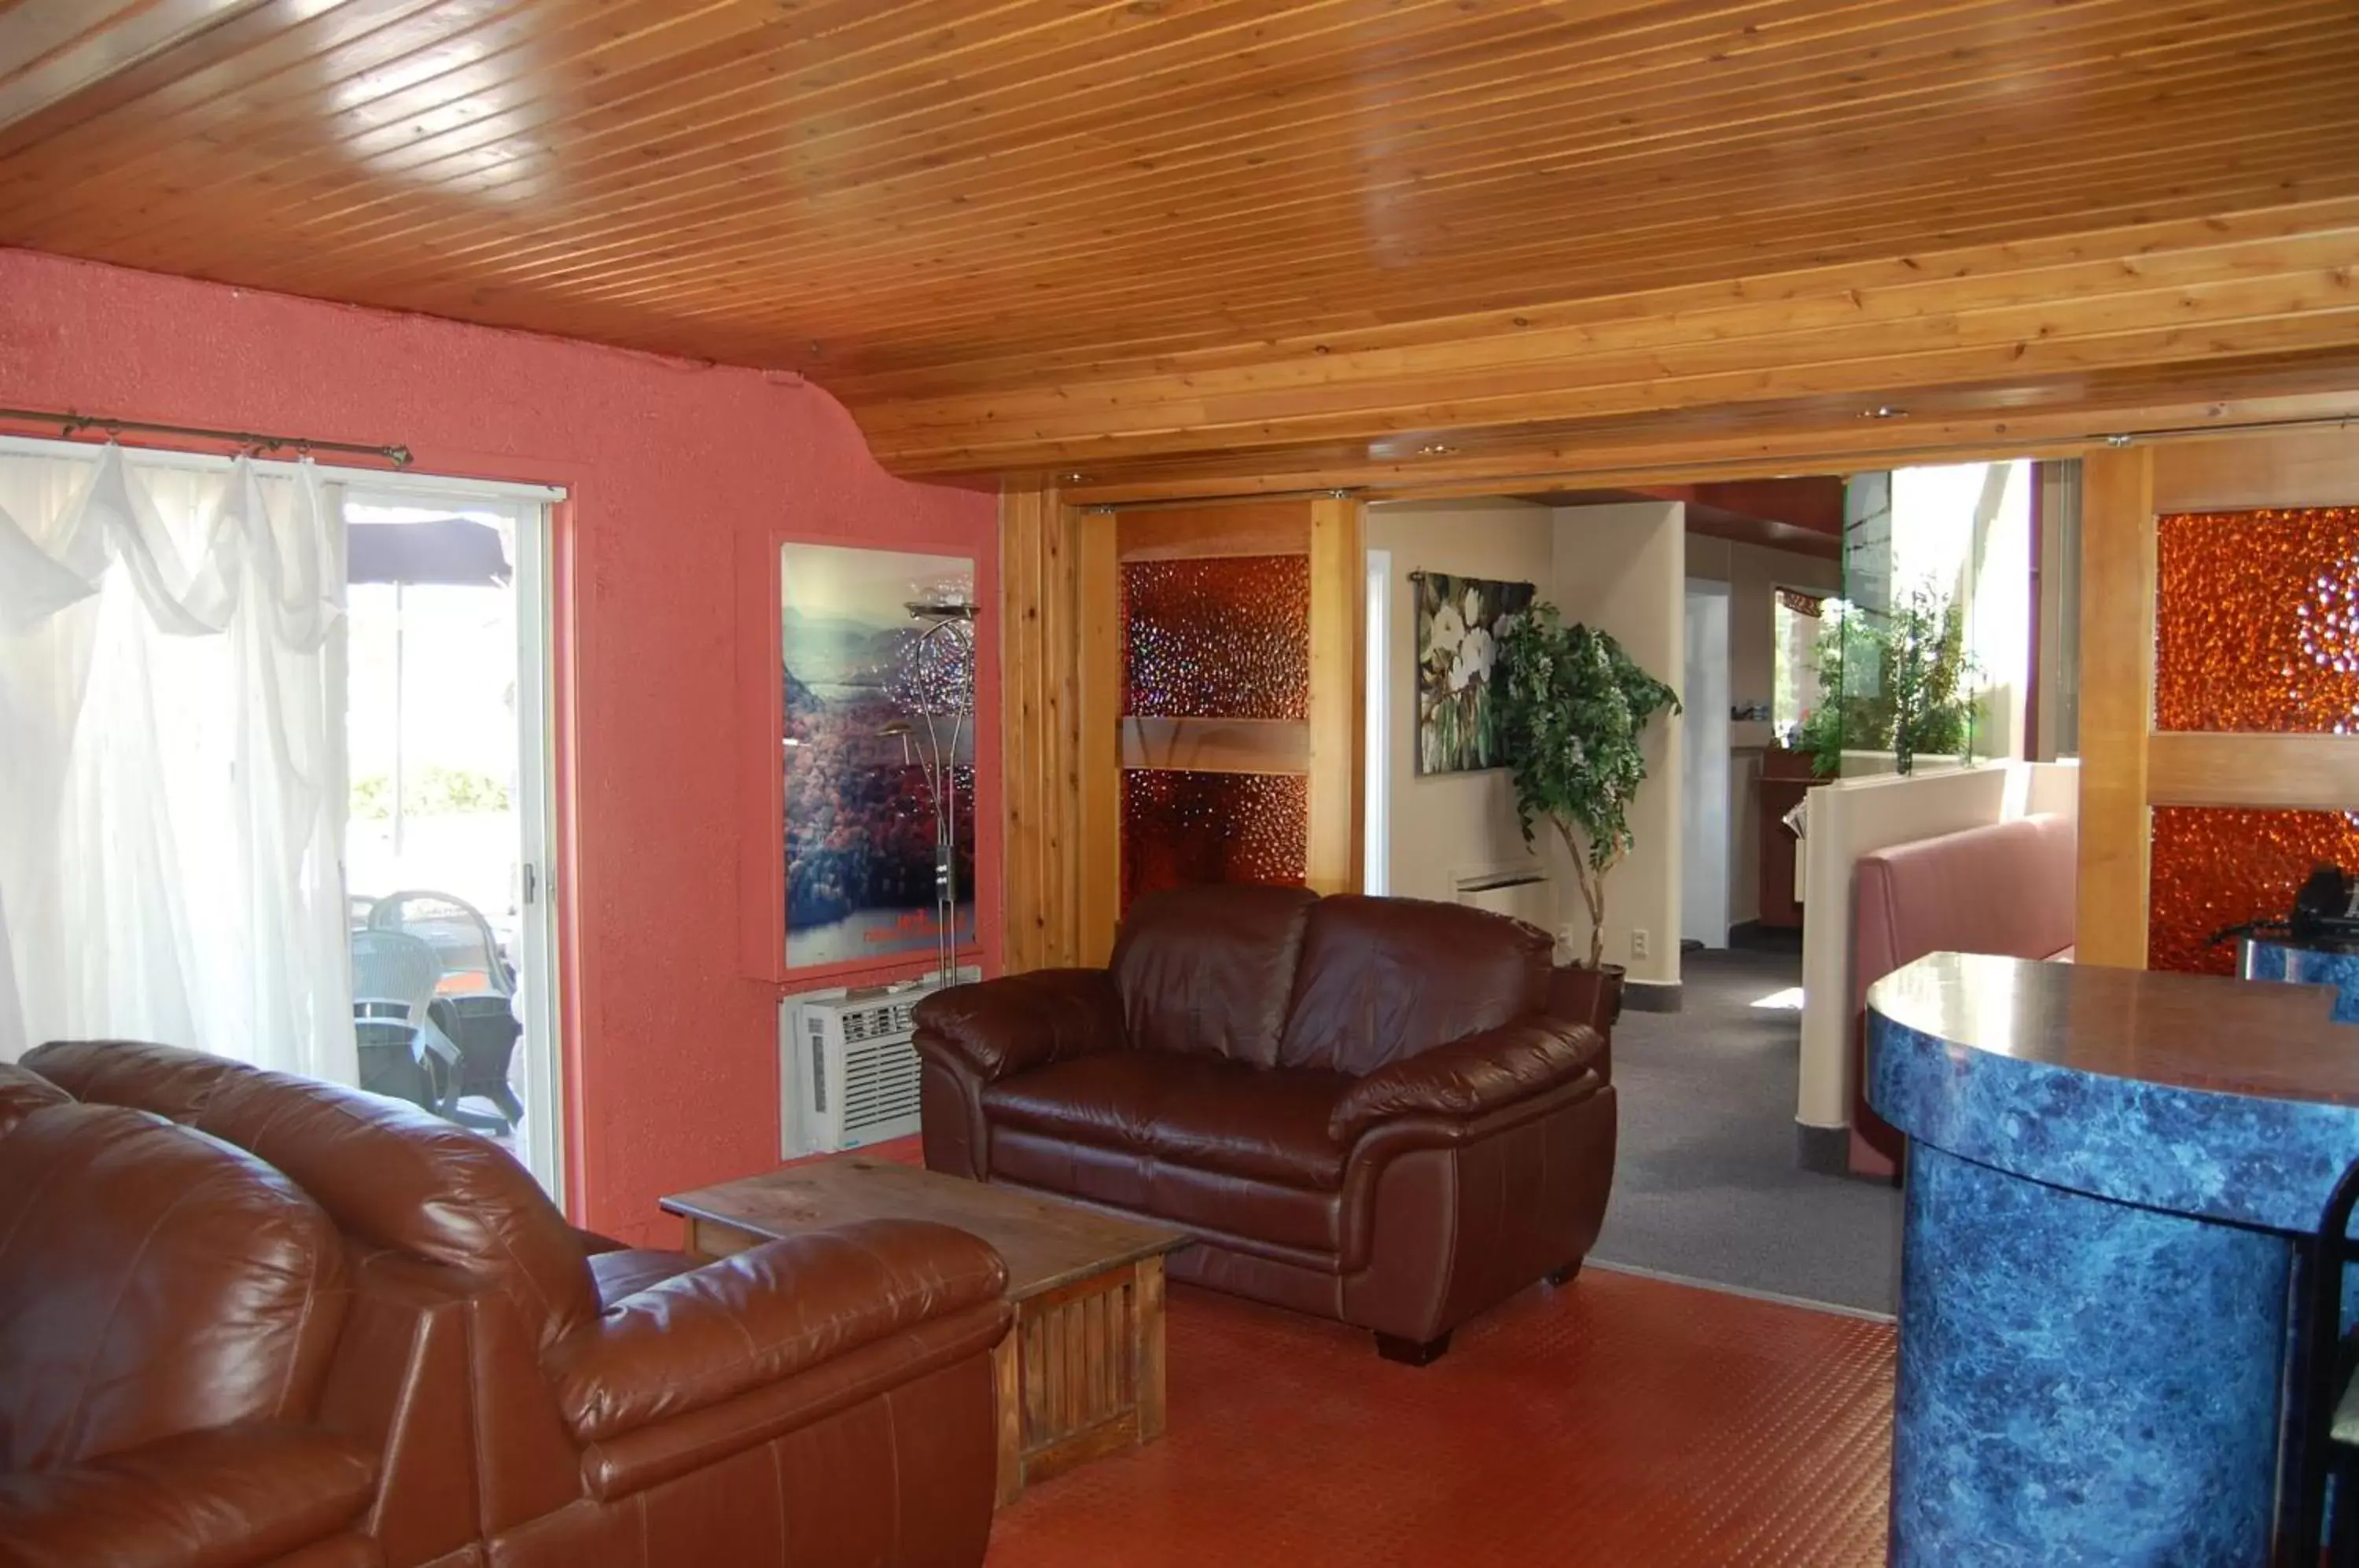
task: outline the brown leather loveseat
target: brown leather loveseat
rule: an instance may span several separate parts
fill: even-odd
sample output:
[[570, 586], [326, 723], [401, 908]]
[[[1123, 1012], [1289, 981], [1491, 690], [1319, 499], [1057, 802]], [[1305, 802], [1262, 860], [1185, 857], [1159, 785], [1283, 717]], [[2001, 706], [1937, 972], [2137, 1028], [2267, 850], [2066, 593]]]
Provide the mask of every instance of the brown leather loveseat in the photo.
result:
[[23, 1065], [79, 1099], [145, 1109], [251, 1152], [298, 1187], [341, 1232], [349, 1299], [318, 1420], [370, 1455], [377, 1479], [353, 1526], [372, 1552], [317, 1565], [682, 1568], [710, 1563], [974, 1568], [988, 1543], [995, 1458], [990, 1352], [1009, 1323], [1002, 1261], [978, 1239], [936, 1225], [881, 1221], [766, 1245], [701, 1267], [682, 1254], [621, 1248], [573, 1229], [511, 1157], [482, 1138], [396, 1102], [173, 1048], [129, 1042], [60, 1042], [28, 1052]]
[[1226, 885], [1176, 890], [1141, 898], [1124, 925], [1109, 969], [1032, 972], [937, 993], [917, 1007], [924, 1148], [929, 1167], [1170, 1224], [1200, 1238], [1169, 1261], [1173, 1277], [1373, 1329], [1386, 1356], [1422, 1363], [1443, 1352], [1454, 1326], [1536, 1280], [1570, 1279], [1600, 1230], [1614, 1169], [1617, 1114], [1605, 1041], [1585, 1024], [1550, 1015], [1550, 940], [1529, 925], [1453, 905]]

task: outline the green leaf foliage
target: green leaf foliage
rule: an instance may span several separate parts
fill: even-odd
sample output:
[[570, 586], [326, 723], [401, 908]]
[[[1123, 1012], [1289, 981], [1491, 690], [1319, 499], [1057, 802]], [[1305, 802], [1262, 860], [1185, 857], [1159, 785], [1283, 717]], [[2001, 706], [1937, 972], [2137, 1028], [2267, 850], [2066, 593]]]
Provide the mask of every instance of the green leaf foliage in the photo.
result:
[[1971, 755], [1974, 696], [1970, 685], [1978, 669], [1965, 647], [1962, 608], [1956, 600], [1921, 585], [1902, 597], [1887, 614], [1842, 601], [1830, 601], [1814, 655], [1823, 694], [1821, 703], [1803, 719], [1797, 747], [1810, 753], [1819, 778], [1836, 774], [1843, 750], [1892, 751], [1898, 772], [1910, 772], [1916, 755]]
[[1512, 626], [1500, 645], [1503, 681], [1495, 716], [1512, 773], [1520, 826], [1528, 844], [1543, 819], [1579, 837], [1590, 869], [1601, 875], [1616, 863], [1633, 844], [1627, 813], [1648, 773], [1640, 741], [1647, 725], [1658, 713], [1680, 711], [1676, 692], [1641, 668], [1612, 636], [1580, 624], [1566, 624], [1554, 605], [1541, 603]]

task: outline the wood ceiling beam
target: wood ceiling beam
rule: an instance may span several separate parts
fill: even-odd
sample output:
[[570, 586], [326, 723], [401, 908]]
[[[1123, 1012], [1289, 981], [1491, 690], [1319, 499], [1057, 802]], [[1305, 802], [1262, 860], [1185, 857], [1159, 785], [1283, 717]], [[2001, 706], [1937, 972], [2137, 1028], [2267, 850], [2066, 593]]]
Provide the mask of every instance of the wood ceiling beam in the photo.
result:
[[1777, 478], [1918, 463], [2072, 455], [2126, 432], [2219, 432], [2323, 420], [2359, 424], [2359, 355], [2325, 376], [2341, 384], [2335, 391], [2171, 397], [2158, 391], [2147, 402], [2091, 404], [1993, 416], [1918, 417], [1885, 423], [1801, 413], [1765, 419], [1734, 431], [1700, 419], [1664, 419], [1644, 428], [1580, 432], [1500, 432], [1495, 445], [1445, 456], [1383, 461], [1281, 452], [1231, 455], [1190, 472], [1115, 466], [1086, 475], [1060, 491], [1071, 505], [1112, 506], [1344, 490], [1380, 499], [1440, 499], [1568, 488], [1649, 487], [1685, 483]]
[[2338, 225], [2312, 233], [2234, 238], [2207, 224], [2212, 241], [2152, 248], [2133, 230], [2090, 242], [2087, 260], [2031, 264], [2005, 246], [1909, 257], [1900, 270], [1921, 281], [1887, 283], [1883, 269], [1825, 268], [1711, 289], [1656, 291], [1568, 305], [1503, 334], [1435, 329], [1422, 342], [1343, 352], [1274, 353], [1258, 364], [1065, 383], [1038, 390], [861, 404], [854, 410], [881, 461], [906, 473], [1082, 468], [1190, 452], [1234, 452], [1440, 433], [1440, 444], [1458, 444], [1454, 432], [1821, 397], [1875, 400], [1902, 388], [2038, 381], [2104, 371], [2289, 354], [2359, 343], [2358, 228], [2341, 205], [2319, 214]]

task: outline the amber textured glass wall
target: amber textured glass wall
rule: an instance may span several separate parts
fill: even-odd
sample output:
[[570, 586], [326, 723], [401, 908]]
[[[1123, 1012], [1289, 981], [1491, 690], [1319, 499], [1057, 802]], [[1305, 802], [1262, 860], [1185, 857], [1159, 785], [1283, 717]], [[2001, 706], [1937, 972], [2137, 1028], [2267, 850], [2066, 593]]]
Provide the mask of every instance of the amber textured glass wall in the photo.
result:
[[[2161, 731], [2349, 734], [2359, 727], [2359, 507], [2166, 515], [2158, 521], [2155, 726]], [[2158, 968], [2232, 972], [2234, 945], [2210, 943], [2212, 934], [2233, 924], [2287, 913], [2299, 885], [2320, 862], [2359, 870], [2359, 812], [2168, 807], [2154, 811], [2150, 866], [2149, 962]]]

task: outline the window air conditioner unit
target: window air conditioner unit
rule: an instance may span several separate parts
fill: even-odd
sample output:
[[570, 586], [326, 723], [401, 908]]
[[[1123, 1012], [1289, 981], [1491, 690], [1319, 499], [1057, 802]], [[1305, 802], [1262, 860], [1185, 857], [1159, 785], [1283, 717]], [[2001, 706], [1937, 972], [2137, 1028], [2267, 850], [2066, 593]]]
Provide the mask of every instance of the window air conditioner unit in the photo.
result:
[[[912, 1015], [916, 1004], [941, 985], [926, 982], [896, 986], [828, 991], [786, 997], [780, 1004], [781, 1154], [788, 1159], [852, 1149], [919, 1131], [919, 1074]], [[961, 971], [961, 980], [979, 978], [979, 972]]]

